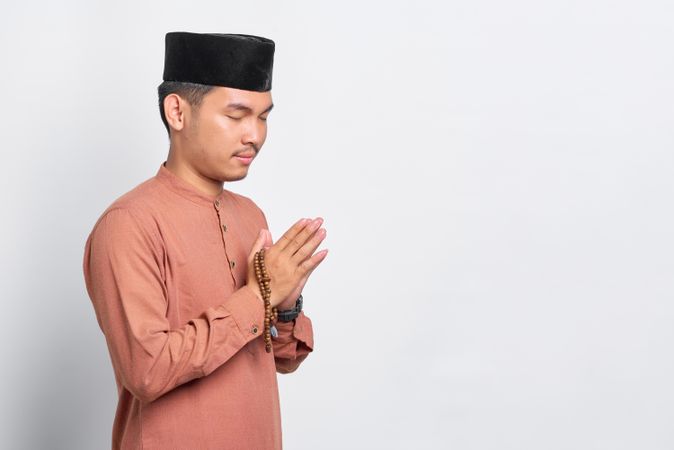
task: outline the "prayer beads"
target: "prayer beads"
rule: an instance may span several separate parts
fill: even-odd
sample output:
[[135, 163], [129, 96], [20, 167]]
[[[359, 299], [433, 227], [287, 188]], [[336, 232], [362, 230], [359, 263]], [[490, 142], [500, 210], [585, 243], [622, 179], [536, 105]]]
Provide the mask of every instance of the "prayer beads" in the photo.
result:
[[264, 329], [264, 333], [265, 349], [267, 353], [272, 352], [272, 345], [271, 340], [272, 334], [275, 338], [277, 335], [276, 329], [272, 323], [276, 321], [278, 316], [278, 312], [276, 307], [271, 307], [270, 299], [271, 293], [270, 284], [270, 278], [267, 272], [265, 264], [265, 249], [263, 248], [255, 254], [254, 261], [254, 266], [256, 278], [264, 301], [265, 310]]

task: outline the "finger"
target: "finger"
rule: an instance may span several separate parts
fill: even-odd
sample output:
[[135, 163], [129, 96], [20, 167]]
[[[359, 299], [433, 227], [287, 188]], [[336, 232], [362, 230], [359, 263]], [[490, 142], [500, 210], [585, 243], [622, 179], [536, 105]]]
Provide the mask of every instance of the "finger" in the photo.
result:
[[323, 240], [325, 239], [327, 232], [323, 227], [314, 233], [309, 240], [305, 242], [303, 246], [299, 248], [292, 258], [295, 262], [299, 263], [303, 261], [314, 253]]
[[300, 271], [302, 272], [303, 276], [311, 272], [324, 260], [328, 253], [327, 248], [313, 255], [311, 258], [306, 259], [299, 267]]
[[282, 250], [290, 243], [305, 226], [309, 221], [304, 218], [299, 220], [280, 237], [276, 244]]
[[297, 234], [295, 238], [290, 241], [284, 249], [285, 252], [289, 252], [291, 256], [295, 254], [310, 238], [322, 224], [323, 219], [319, 217], [311, 221]]

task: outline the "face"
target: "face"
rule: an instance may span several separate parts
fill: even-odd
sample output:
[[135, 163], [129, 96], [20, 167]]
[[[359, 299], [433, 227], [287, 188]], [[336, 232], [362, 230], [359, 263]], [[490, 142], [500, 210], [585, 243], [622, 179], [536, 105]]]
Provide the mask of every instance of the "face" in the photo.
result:
[[187, 107], [184, 116], [184, 127], [179, 133], [184, 160], [202, 176], [220, 182], [235, 181], [245, 178], [250, 166], [266, 140], [267, 130], [267, 118], [273, 106], [270, 92], [259, 92], [235, 89], [226, 87], [215, 87], [204, 96], [201, 103], [196, 109]]

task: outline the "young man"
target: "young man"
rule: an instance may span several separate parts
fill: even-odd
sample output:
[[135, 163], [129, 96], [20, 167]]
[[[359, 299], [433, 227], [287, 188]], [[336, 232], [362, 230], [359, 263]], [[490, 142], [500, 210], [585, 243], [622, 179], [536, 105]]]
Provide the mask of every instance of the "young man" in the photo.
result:
[[[292, 373], [314, 348], [311, 320], [302, 311], [301, 291], [311, 273], [327, 255], [327, 250], [316, 251], [325, 236], [321, 218], [299, 220], [274, 244], [264, 214], [251, 199], [222, 188], [224, 182], [243, 179], [266, 139], [266, 120], [272, 108], [271, 87], [274, 41], [249, 35], [178, 33], [167, 33], [163, 83], [159, 87], [161, 115], [170, 137], [169, 156], [155, 175], [115, 200], [100, 216], [86, 242], [83, 265], [86, 286], [109, 349], [119, 394], [112, 439], [112, 449], [282, 449], [280, 409], [276, 373]], [[272, 352], [266, 352], [264, 338], [265, 306], [253, 268], [254, 254], [263, 248], [270, 281], [270, 303], [280, 312], [272, 330]]]

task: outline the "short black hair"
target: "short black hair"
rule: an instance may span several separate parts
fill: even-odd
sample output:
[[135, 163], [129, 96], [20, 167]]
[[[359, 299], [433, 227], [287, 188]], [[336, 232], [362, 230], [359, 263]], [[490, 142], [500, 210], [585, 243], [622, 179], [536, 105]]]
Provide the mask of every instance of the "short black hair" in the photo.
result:
[[192, 107], [198, 107], [206, 94], [216, 86], [187, 82], [169, 81], [163, 81], [158, 87], [158, 104], [162, 120], [170, 138], [170, 129], [165, 115], [163, 103], [165, 98], [170, 94], [174, 93], [185, 99]]

